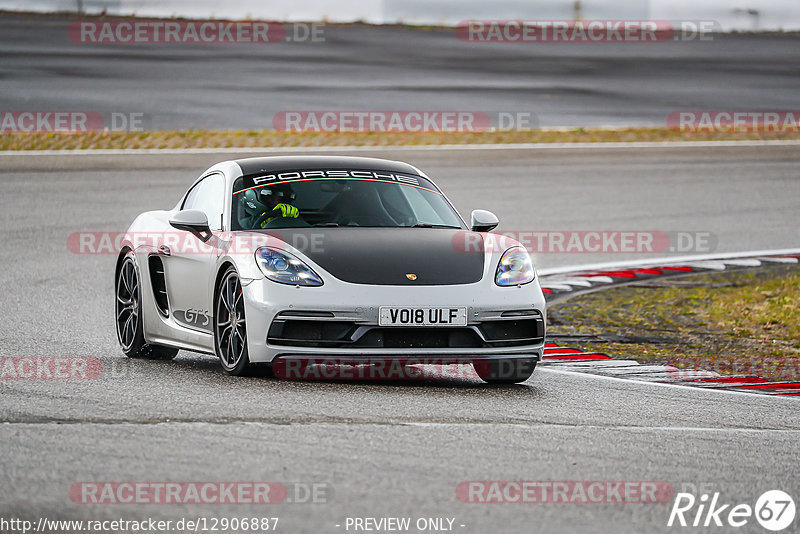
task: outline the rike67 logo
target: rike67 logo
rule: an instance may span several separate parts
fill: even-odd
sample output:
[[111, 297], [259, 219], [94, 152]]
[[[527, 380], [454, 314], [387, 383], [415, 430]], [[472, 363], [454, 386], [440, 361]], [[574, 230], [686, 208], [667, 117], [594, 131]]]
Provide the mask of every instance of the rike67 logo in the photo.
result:
[[731, 527], [738, 528], [747, 525], [754, 519], [765, 529], [777, 532], [785, 529], [794, 523], [796, 512], [795, 503], [790, 495], [780, 490], [768, 490], [758, 497], [754, 506], [746, 503], [734, 504], [723, 502], [720, 498], [720, 493], [716, 492], [711, 495], [704, 493], [697, 499], [693, 493], [677, 493], [666, 526], [697, 527]]

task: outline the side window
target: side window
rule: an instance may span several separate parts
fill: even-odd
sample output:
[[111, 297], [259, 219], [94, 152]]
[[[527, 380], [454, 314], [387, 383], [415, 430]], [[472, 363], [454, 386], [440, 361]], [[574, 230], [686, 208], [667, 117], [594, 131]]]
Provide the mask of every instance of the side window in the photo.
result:
[[182, 209], [196, 209], [205, 212], [209, 221], [209, 225], [212, 230], [221, 230], [221, 224], [224, 201], [224, 177], [220, 174], [216, 173], [206, 177], [196, 184], [189, 192], [183, 204]]

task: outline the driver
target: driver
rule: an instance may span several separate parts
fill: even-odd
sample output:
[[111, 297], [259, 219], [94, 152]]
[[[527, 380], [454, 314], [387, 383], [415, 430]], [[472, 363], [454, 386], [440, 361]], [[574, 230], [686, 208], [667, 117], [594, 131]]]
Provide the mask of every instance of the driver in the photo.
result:
[[242, 221], [242, 227], [251, 228], [258, 226], [262, 228], [275, 219], [283, 217], [292, 218], [298, 218], [299, 210], [290, 204], [295, 198], [295, 194], [287, 184], [265, 187], [258, 191], [252, 190], [245, 191], [241, 198], [242, 207], [246, 219]]

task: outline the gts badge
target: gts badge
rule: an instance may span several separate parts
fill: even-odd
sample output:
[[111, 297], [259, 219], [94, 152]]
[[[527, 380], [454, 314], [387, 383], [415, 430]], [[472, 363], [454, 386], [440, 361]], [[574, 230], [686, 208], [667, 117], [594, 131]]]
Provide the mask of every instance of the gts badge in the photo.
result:
[[211, 331], [211, 314], [207, 311], [190, 309], [188, 310], [174, 310], [173, 313], [175, 320], [187, 326], [203, 330]]

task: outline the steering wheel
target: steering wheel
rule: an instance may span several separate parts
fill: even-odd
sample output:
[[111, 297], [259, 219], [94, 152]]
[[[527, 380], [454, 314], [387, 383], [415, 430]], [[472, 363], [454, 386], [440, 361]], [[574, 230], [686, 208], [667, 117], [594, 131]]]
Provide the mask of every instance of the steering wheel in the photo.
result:
[[[253, 225], [253, 229], [261, 229], [263, 224], [269, 219], [275, 217], [275, 213], [272, 213], [277, 210], [272, 210], [273, 211], [268, 211], [264, 213], [257, 219]], [[278, 214], [281, 214], [278, 209]], [[284, 218], [282, 217], [276, 217], [279, 218]]]
[[344, 214], [337, 217], [335, 222], [340, 226], [373, 226], [378, 221], [376, 217], [370, 216], [360, 216], [350, 215]]
[[265, 225], [262, 229], [291, 228], [305, 228], [311, 226], [306, 221], [301, 218], [283, 217], [278, 217], [265, 224]]

